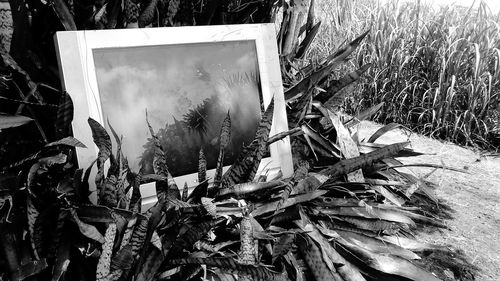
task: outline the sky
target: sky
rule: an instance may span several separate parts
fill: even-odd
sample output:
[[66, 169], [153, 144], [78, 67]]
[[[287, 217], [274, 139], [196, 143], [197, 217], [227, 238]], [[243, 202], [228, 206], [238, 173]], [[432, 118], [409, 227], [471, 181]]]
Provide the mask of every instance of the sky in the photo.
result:
[[[477, 8], [479, 6], [480, 0], [475, 0], [477, 1], [471, 0], [438, 0], [440, 1], [432, 0], [423, 0], [422, 2], [431, 4], [436, 7], [448, 5], [452, 4], [459, 5], [467, 7], [474, 5], [473, 7]], [[490, 8], [494, 13], [500, 11], [500, 0], [484, 0], [484, 1]], [[418, 1], [416, 0], [408, 0], [411, 1]]]
[[[138, 157], [143, 151], [142, 146], [150, 136], [145, 117], [145, 110], [148, 110], [148, 118], [155, 131], [165, 127], [166, 123], [172, 124], [174, 116], [178, 121], [190, 109], [212, 95], [218, 95], [226, 108], [238, 106], [235, 110], [241, 116], [240, 120], [257, 120], [249, 116], [260, 116], [260, 107], [258, 101], [259, 88], [257, 83], [227, 83], [233, 78], [245, 73], [258, 75], [258, 66], [254, 41], [240, 41], [236, 42], [227, 42], [158, 46], [99, 49], [93, 51], [98, 86], [104, 118], [108, 119], [117, 133], [124, 136], [123, 149], [132, 167], [137, 169]], [[232, 124], [236, 126], [245, 126], [245, 124]]]

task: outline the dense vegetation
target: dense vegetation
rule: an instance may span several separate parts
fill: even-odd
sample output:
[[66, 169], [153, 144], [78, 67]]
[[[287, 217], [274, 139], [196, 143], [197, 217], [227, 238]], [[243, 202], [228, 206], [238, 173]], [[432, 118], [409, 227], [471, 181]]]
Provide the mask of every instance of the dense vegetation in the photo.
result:
[[[14, 29], [10, 51], [2, 50], [0, 96], [2, 100], [0, 122], [0, 280], [206, 280], [418, 280], [438, 280], [446, 277], [444, 270], [452, 270], [460, 279], [469, 269], [444, 247], [418, 242], [413, 236], [419, 226], [446, 227], [441, 218], [429, 212], [442, 207], [428, 184], [411, 173], [396, 157], [420, 155], [407, 147], [408, 141], [384, 146], [374, 142], [394, 126], [383, 127], [366, 141], [357, 140], [355, 132], [356, 123], [375, 114], [383, 104], [378, 104], [352, 118], [344, 118], [339, 110], [346, 90], [370, 65], [360, 65], [358, 70], [341, 77], [336, 72], [362, 45], [370, 30], [350, 37], [346, 43], [311, 63], [303, 60], [321, 25], [314, 16], [314, 1], [205, 1], [178, 0], [122, 1], [29, 1], [11, 0]], [[152, 159], [143, 165], [152, 166], [152, 173], [131, 170], [121, 150], [119, 135], [90, 118], [88, 122], [99, 152], [92, 167], [75, 167], [74, 148], [87, 146], [70, 136], [73, 105], [68, 95], [60, 91], [52, 40], [55, 30], [208, 24], [269, 22], [279, 15], [278, 38], [290, 130], [278, 136], [269, 136], [274, 107], [273, 102], [264, 110], [253, 142], [243, 148], [231, 168], [222, 176], [222, 157], [218, 158], [214, 186], [207, 186], [206, 159], [200, 152], [197, 169], [200, 184], [189, 194], [186, 187], [179, 189], [170, 172], [166, 161], [170, 156], [158, 132], [150, 126]], [[279, 140], [287, 135], [291, 135], [295, 172], [293, 177], [271, 179], [267, 182], [254, 182], [256, 171], [269, 143]], [[140, 184], [155, 181], [159, 201], [147, 211], [141, 212]], [[223, 155], [230, 141], [230, 120], [227, 116], [221, 124], [219, 139], [219, 155]], [[444, 253], [446, 267], [429, 269], [427, 255], [437, 251]], [[96, 178], [90, 178], [91, 169], [97, 170]], [[95, 182], [96, 190], [90, 188], [89, 181]], [[116, 147], [112, 147], [111, 137], [115, 139]], [[90, 195], [98, 199], [91, 203]]]
[[313, 53], [320, 56], [341, 42], [342, 38], [358, 33], [367, 28], [371, 31], [347, 68], [351, 70], [361, 65], [369, 63], [373, 66], [366, 71], [362, 81], [345, 106], [351, 112], [365, 109], [381, 102], [385, 103], [375, 120], [384, 123], [394, 122], [404, 124], [419, 133], [464, 145], [475, 146], [496, 150], [500, 144], [500, 13], [493, 13], [483, 1], [473, 9], [457, 6], [431, 6], [420, 1], [385, 1], [357, 0], [355, 1], [337, 1], [338, 6], [335, 10], [331, 8], [329, 1], [319, 1], [318, 13], [328, 24], [323, 27]]

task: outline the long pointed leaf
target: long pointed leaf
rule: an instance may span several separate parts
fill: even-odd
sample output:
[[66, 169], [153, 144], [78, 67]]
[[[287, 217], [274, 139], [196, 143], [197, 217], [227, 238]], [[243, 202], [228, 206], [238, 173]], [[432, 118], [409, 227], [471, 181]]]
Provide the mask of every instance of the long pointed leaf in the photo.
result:
[[223, 176], [222, 183], [222, 187], [225, 188], [229, 187], [237, 183], [252, 181], [256, 173], [266, 149], [272, 122], [274, 110], [274, 99], [272, 99], [268, 107], [262, 117], [254, 139], [250, 145], [241, 151], [236, 161]]

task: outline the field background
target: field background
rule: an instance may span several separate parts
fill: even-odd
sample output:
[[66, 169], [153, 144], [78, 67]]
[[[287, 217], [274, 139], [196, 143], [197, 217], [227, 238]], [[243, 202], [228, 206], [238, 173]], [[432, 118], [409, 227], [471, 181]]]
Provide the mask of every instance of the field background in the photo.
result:
[[351, 60], [335, 73], [341, 76], [369, 63], [371, 67], [365, 72], [357, 86], [352, 86], [341, 93], [346, 96], [345, 109], [348, 113], [354, 114], [382, 102], [386, 103], [374, 120], [383, 123], [403, 123], [415, 131], [431, 137], [452, 141], [458, 144], [497, 150], [500, 144], [500, 129], [499, 125], [500, 111], [499, 95], [500, 87], [500, 17], [498, 1], [465, 1], [439, 1], [439, 5], [430, 1], [378, 1], [374, 0], [332, 1], [318, 0], [316, 14], [322, 25], [309, 56], [312, 60], [319, 60], [343, 43], [370, 29], [369, 34]]

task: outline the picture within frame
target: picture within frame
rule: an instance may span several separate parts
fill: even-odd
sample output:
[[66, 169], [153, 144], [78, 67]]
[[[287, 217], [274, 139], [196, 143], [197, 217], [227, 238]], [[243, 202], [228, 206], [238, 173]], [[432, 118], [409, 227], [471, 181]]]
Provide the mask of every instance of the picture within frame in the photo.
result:
[[118, 133], [123, 135], [122, 149], [132, 170], [138, 171], [141, 167], [146, 174], [154, 172], [151, 165], [154, 152], [153, 145], [146, 121], [145, 109], [147, 110], [149, 122], [156, 131], [167, 156], [167, 164], [173, 177], [197, 172], [198, 166], [199, 152], [201, 148], [207, 161], [207, 169], [215, 169], [219, 152], [219, 136], [223, 119], [229, 114], [231, 122], [231, 137], [230, 142], [224, 153], [224, 163], [234, 163], [242, 145], [247, 145], [253, 140], [263, 107], [260, 80], [255, 41], [240, 41], [119, 48], [106, 48], [93, 50], [95, 69], [103, 116]]
[[[197, 131], [183, 125], [185, 115], [213, 97], [215, 91], [224, 92], [224, 83], [237, 88], [238, 92], [253, 92], [251, 102], [239, 97], [235, 98], [239, 109], [228, 109], [235, 128], [239, 122], [254, 123], [232, 135], [233, 140], [242, 133], [241, 144], [246, 144], [252, 137], [263, 106], [267, 107], [274, 98], [274, 113], [270, 136], [288, 130], [284, 97], [276, 41], [276, 32], [273, 24], [250, 24], [248, 25], [208, 26], [92, 31], [72, 31], [58, 32], [55, 37], [63, 87], [71, 96], [74, 106], [73, 132], [75, 137], [87, 145], [86, 149], [76, 148], [79, 167], [86, 168], [95, 160], [97, 152], [87, 120], [90, 116], [107, 128], [107, 118], [116, 131], [124, 136], [124, 150], [128, 146], [147, 146], [149, 134], [146, 123], [145, 108], [156, 132], [169, 136], [169, 128], [191, 134]], [[290, 143], [288, 137], [269, 145], [269, 155], [262, 159], [257, 174], [265, 173], [271, 177], [281, 172], [284, 177], [292, 176], [293, 170]], [[190, 187], [196, 185], [196, 175], [181, 167], [175, 180], [181, 185], [187, 182]], [[209, 146], [218, 143], [219, 126], [215, 120], [209, 135], [203, 136]], [[157, 118], [158, 107], [173, 105], [163, 99], [175, 96], [173, 113], [166, 113]], [[126, 144], [128, 138], [130, 142], [137, 137], [131, 137], [130, 132], [123, 132], [128, 128], [138, 128], [140, 135], [136, 144]], [[204, 90], [201, 97], [188, 93], [183, 96], [183, 90], [196, 88]], [[156, 82], [137, 82], [137, 78], [156, 76]], [[140, 161], [143, 154], [135, 152], [139, 157], [127, 155], [129, 162]], [[123, 77], [114, 72], [126, 72], [127, 65], [136, 69]], [[244, 110], [251, 112], [247, 114], [252, 121], [239, 117], [237, 113]], [[217, 119], [228, 113], [225, 107], [218, 110]], [[119, 107], [124, 104], [137, 109], [136, 113]], [[132, 95], [132, 100], [114, 97], [121, 94]], [[215, 170], [208, 170], [207, 177], [213, 178]], [[148, 97], [149, 105], [141, 101], [141, 97]], [[176, 163], [186, 160], [181, 153]], [[233, 163], [227, 158], [225, 170]], [[221, 65], [213, 64], [218, 55]], [[166, 82], [170, 80], [177, 87], [170, 87]], [[170, 50], [177, 55], [161, 54]], [[231, 74], [223, 78], [224, 69]], [[260, 93], [260, 105], [255, 98]], [[234, 157], [238, 154], [234, 151], [228, 155]], [[189, 145], [177, 139], [181, 145]], [[238, 69], [238, 58], [242, 64]], [[218, 54], [219, 49], [227, 51]], [[249, 58], [256, 55], [256, 61]], [[233, 48], [232, 55], [227, 50]], [[192, 151], [194, 156], [200, 151]], [[137, 127], [135, 122], [143, 123]], [[154, 88], [161, 89], [153, 93]], [[231, 103], [225, 99], [223, 103]], [[183, 61], [188, 64], [182, 66]]]

